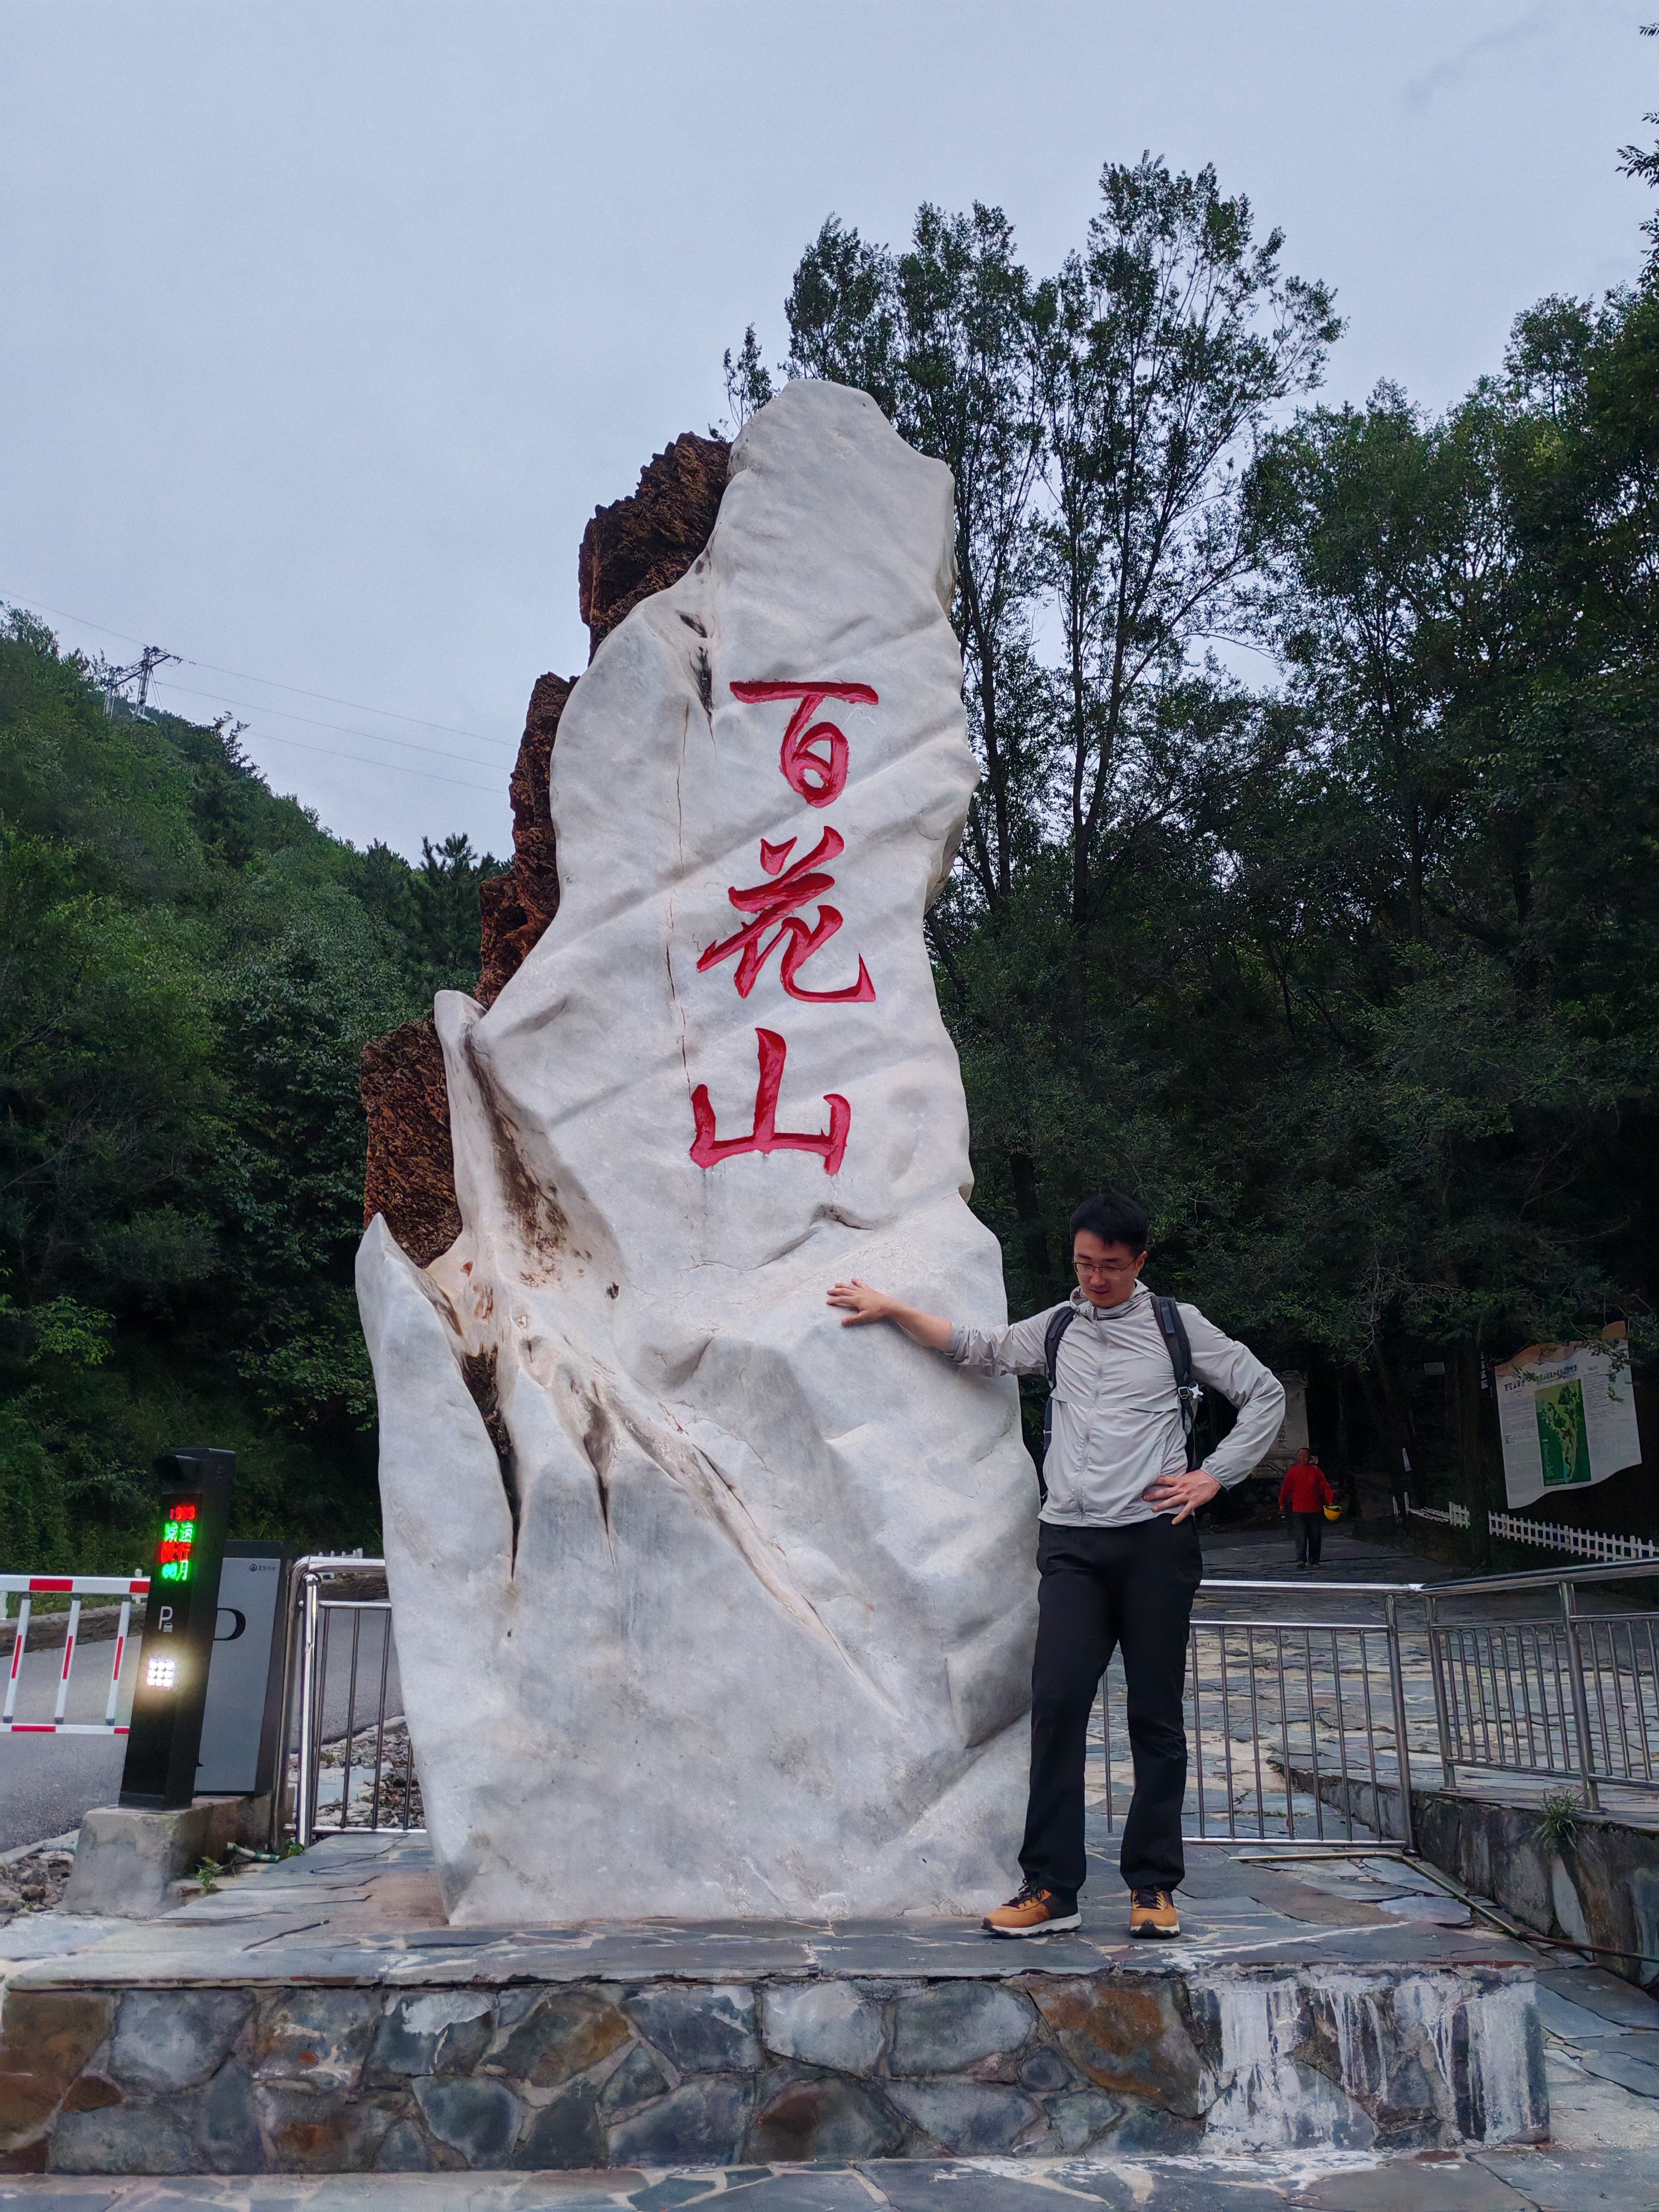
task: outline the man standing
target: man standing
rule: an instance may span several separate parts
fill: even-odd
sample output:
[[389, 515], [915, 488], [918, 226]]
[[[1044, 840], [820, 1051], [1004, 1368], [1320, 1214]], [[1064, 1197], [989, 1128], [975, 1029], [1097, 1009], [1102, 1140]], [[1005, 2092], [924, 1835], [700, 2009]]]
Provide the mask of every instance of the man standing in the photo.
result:
[[1334, 1504], [1334, 1494], [1315, 1455], [1304, 1446], [1285, 1475], [1279, 1496], [1280, 1510], [1287, 1514], [1297, 1545], [1294, 1564], [1304, 1571], [1320, 1563], [1326, 1505]]
[[1218, 1390], [1239, 1410], [1236, 1426], [1199, 1468], [1189, 1468], [1174, 1366], [1152, 1297], [1139, 1279], [1147, 1255], [1147, 1215], [1133, 1199], [1115, 1194], [1087, 1199], [1071, 1217], [1073, 1258], [1079, 1285], [1067, 1304], [1001, 1328], [981, 1331], [952, 1324], [854, 1280], [834, 1285], [829, 1302], [850, 1310], [843, 1327], [889, 1320], [957, 1365], [986, 1376], [1046, 1373], [1050, 1328], [1066, 1316], [1054, 1354], [1052, 1425], [1039, 1536], [1039, 1624], [1033, 1670], [1030, 1781], [1018, 1893], [982, 1923], [994, 1936], [1031, 1936], [1079, 1926], [1078, 1896], [1085, 1878], [1084, 1781], [1086, 1730], [1098, 1685], [1115, 1647], [1123, 1652], [1135, 1787], [1121, 1847], [1121, 1872], [1131, 1893], [1130, 1933], [1172, 1937], [1180, 1932], [1173, 1894], [1185, 1875], [1181, 1828], [1188, 1758], [1182, 1707], [1190, 1606], [1203, 1570], [1194, 1511], [1248, 1475], [1269, 1446], [1283, 1419], [1284, 1389], [1245, 1346], [1226, 1338], [1191, 1306], [1179, 1307], [1197, 1382]]

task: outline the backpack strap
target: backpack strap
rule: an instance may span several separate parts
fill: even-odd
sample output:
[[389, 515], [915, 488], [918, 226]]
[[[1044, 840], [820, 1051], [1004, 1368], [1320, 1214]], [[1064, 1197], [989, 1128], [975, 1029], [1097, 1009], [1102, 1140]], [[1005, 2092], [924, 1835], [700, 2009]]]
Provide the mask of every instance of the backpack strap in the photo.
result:
[[1196, 1383], [1189, 1341], [1175, 1298], [1153, 1296], [1154, 1316], [1170, 1355], [1181, 1410], [1188, 1470], [1192, 1471], [1200, 1464], [1202, 1456], [1196, 1440], [1197, 1408], [1205, 1395]]
[[1068, 1302], [1051, 1316], [1045, 1332], [1044, 1346], [1045, 1364], [1050, 1389], [1055, 1386], [1058, 1352], [1060, 1343], [1066, 1330], [1076, 1318], [1076, 1309]]
[[[1045, 1404], [1042, 1441], [1044, 1462], [1051, 1443], [1053, 1421], [1053, 1391], [1055, 1386], [1058, 1351], [1064, 1334], [1076, 1317], [1076, 1309], [1069, 1302], [1052, 1313], [1045, 1331], [1044, 1347], [1045, 1365], [1051, 1395]], [[1047, 1491], [1042, 1462], [1037, 1467], [1041, 1499], [1046, 1503]]]

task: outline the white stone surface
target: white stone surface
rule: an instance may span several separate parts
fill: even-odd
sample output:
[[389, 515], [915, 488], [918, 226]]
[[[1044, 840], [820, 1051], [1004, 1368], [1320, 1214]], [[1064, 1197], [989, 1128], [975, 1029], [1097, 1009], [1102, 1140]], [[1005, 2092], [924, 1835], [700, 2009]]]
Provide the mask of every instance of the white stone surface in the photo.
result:
[[[965, 1103], [923, 946], [923, 910], [946, 873], [974, 782], [952, 630], [951, 477], [904, 445], [865, 395], [799, 381], [746, 426], [709, 548], [682, 582], [638, 607], [604, 643], [563, 714], [551, 769], [562, 904], [542, 941], [487, 1013], [459, 994], [439, 997], [464, 1234], [428, 1271], [416, 1270], [377, 1220], [360, 1255], [359, 1295], [380, 1394], [386, 1544], [404, 1693], [432, 1835], [455, 1921], [976, 1911], [1009, 1893], [1023, 1804], [1037, 1499], [1012, 1385], [969, 1379], [886, 1327], [842, 1329], [824, 1291], [851, 1272], [979, 1324], [1006, 1317], [998, 1249], [969, 1212]], [[799, 969], [799, 988], [853, 988], [864, 960], [874, 1000], [809, 1004], [784, 990], [780, 943], [742, 997], [735, 958], [697, 963], [750, 918], [726, 894], [783, 876], [830, 830], [844, 842], [799, 921], [833, 906], [844, 923]], [[847, 739], [846, 787], [823, 806], [786, 779], [779, 757], [795, 701], [743, 702], [732, 684], [816, 680], [870, 686], [877, 702], [822, 706]], [[722, 1142], [754, 1122], [759, 1029], [786, 1040], [779, 1130], [829, 1133], [836, 1097], [851, 1110], [843, 1159], [787, 1149], [696, 1163], [693, 1092], [706, 1084]], [[462, 1371], [495, 1370], [501, 1461]]]

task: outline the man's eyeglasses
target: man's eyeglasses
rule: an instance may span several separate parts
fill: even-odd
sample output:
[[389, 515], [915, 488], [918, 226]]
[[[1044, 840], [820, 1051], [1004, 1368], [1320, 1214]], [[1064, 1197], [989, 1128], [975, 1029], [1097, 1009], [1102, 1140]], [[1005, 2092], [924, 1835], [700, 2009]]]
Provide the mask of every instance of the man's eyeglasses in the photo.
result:
[[1073, 1261], [1074, 1271], [1080, 1274], [1103, 1277], [1133, 1271], [1134, 1264], [1132, 1261], [1097, 1262], [1075, 1258]]

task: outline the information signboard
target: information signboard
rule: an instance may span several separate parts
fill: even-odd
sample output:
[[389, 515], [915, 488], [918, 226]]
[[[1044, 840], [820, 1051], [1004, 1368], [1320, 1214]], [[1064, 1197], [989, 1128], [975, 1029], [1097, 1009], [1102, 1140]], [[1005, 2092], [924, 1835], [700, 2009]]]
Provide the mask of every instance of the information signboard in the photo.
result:
[[1493, 1369], [1508, 1504], [1514, 1510], [1570, 1488], [1591, 1486], [1640, 1462], [1642, 1454], [1623, 1322], [1611, 1326], [1596, 1343], [1531, 1346]]

